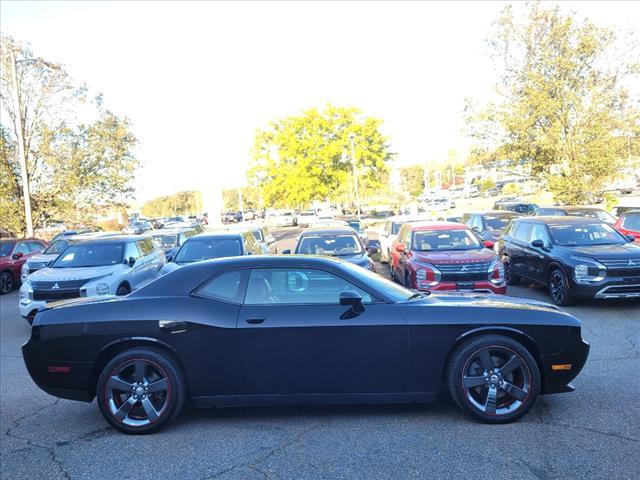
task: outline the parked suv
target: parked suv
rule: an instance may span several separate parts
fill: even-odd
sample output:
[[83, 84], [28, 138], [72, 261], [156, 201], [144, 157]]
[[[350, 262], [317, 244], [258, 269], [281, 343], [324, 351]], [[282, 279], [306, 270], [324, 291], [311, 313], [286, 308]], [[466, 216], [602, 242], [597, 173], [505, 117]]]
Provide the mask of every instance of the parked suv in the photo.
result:
[[492, 248], [494, 243], [498, 240], [513, 219], [520, 217], [522, 215], [515, 212], [496, 210], [481, 212], [467, 213], [463, 215], [460, 221], [468, 227], [478, 235], [487, 248]]
[[19, 302], [19, 313], [31, 323], [38, 309], [45, 306], [49, 302], [73, 298], [112, 295], [125, 295], [152, 281], [165, 263], [164, 251], [156, 247], [150, 236], [114, 236], [77, 242], [69, 245], [50, 266], [42, 269], [29, 276], [20, 289]]
[[640, 242], [640, 209], [634, 210], [627, 211], [620, 215], [614, 226], [619, 232], [626, 236], [634, 236], [636, 242]]
[[203, 233], [190, 237], [187, 240], [174, 255], [167, 258], [168, 262], [159, 273], [159, 275], [164, 275], [173, 271], [187, 264], [222, 257], [229, 257], [245, 255], [259, 255], [263, 254], [263, 249], [256, 239], [252, 232], [246, 231], [223, 231]]
[[559, 305], [571, 305], [576, 298], [623, 298], [640, 297], [640, 246], [618, 232], [609, 224], [593, 219], [567, 216], [563, 217], [535, 217], [515, 219], [498, 245], [498, 254], [505, 267], [505, 274], [508, 285], [515, 285], [523, 278], [546, 285], [554, 302]]
[[479, 291], [500, 294], [506, 294], [506, 286], [503, 267], [496, 254], [482, 244], [474, 233], [464, 225], [458, 223], [429, 221], [404, 224], [393, 244], [391, 268], [392, 278], [408, 288], [424, 291]]
[[278, 254], [276, 239], [266, 227], [258, 224], [241, 224], [225, 227], [230, 231], [246, 231], [252, 233], [260, 246], [261, 246], [263, 254]]
[[387, 218], [383, 227], [379, 234], [381, 263], [389, 263], [391, 259], [391, 250], [394, 239], [395, 240], [400, 229], [405, 223], [423, 220], [426, 220], [424, 218], [414, 217], [406, 215], [400, 215], [396, 216], [392, 216]]
[[572, 206], [570, 207], [538, 207], [534, 215], [537, 216], [576, 216], [594, 218], [612, 225], [616, 222], [616, 218], [605, 210], [599, 208], [591, 207]]
[[125, 234], [140, 234], [144, 233], [153, 229], [152, 225], [147, 221], [136, 221], [131, 223], [124, 228], [122, 232]]
[[495, 202], [494, 207], [495, 210], [502, 210], [515, 212], [524, 215], [533, 215], [537, 209], [539, 205], [533, 203], [521, 202], [502, 202], [498, 201], [500, 202]]
[[165, 228], [163, 229], [155, 230], [148, 232], [156, 246], [164, 251], [165, 257], [169, 258], [175, 254], [181, 245], [185, 243], [187, 239], [197, 234], [196, 229], [190, 228]]
[[33, 238], [27, 239], [21, 239], [9, 238], [0, 240], [0, 296], [9, 293], [21, 282], [21, 269], [25, 262], [31, 257], [45, 250], [47, 243], [43, 240]]

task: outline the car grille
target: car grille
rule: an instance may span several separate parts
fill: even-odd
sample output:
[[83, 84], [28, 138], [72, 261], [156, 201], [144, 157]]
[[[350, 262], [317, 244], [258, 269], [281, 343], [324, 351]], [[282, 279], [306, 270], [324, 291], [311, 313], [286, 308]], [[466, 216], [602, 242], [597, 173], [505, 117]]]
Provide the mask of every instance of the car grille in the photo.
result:
[[489, 263], [484, 262], [482, 263], [450, 264], [435, 264], [435, 266], [442, 274], [441, 280], [444, 281], [463, 282], [468, 281], [478, 281], [487, 280]]
[[640, 267], [635, 268], [612, 268], [608, 269], [608, 276], [615, 277], [640, 277]]
[[84, 279], [80, 280], [76, 280], [52, 282], [32, 282], [34, 300], [47, 301], [51, 301], [75, 298], [80, 297], [80, 287], [91, 280], [89, 279]]
[[[635, 259], [631, 259], [623, 258], [625, 259], [605, 260], [597, 259], [597, 261], [601, 263], [608, 268], [617, 268], [632, 267], [636, 267], [640, 268], [640, 258]], [[633, 264], [629, 265], [630, 259]]]

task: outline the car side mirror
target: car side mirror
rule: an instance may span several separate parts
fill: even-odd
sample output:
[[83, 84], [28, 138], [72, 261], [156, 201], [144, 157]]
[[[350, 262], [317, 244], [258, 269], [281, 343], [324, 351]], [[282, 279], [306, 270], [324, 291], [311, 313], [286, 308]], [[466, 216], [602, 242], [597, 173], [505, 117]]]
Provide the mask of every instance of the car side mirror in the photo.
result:
[[12, 258], [15, 260], [17, 260], [25, 256], [23, 252], [17, 252], [13, 254]]
[[493, 249], [495, 243], [492, 241], [487, 240], [482, 242], [485, 248]]
[[282, 251], [282, 254], [290, 254], [292, 253], [290, 249], [286, 249]]
[[134, 266], [136, 260], [132, 257], [129, 257], [125, 262], [128, 266], [133, 267], [133, 264]]
[[631, 235], [625, 235], [625, 236], [630, 243], [635, 241], [636, 240], [635, 236]]
[[348, 290], [341, 292], [340, 297], [340, 304], [344, 306], [350, 306], [354, 312], [359, 313], [364, 312], [364, 307], [362, 303], [362, 296], [357, 292]]
[[375, 246], [371, 246], [367, 247], [367, 254], [370, 256], [377, 254], [379, 251], [379, 249]]
[[531, 242], [531, 245], [536, 248], [544, 248], [544, 242], [540, 239], [536, 239]]
[[167, 263], [172, 261], [173, 259], [173, 255], [171, 254], [169, 254], [165, 256], [166, 260]]
[[397, 251], [401, 253], [405, 251], [405, 247], [404, 244], [397, 244], [395, 248], [396, 250]]

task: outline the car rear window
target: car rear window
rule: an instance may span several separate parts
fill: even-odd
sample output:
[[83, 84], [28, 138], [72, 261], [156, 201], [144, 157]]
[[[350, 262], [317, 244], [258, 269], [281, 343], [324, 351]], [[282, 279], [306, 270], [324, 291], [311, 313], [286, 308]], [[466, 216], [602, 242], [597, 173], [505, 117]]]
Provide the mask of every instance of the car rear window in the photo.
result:
[[234, 238], [230, 239], [214, 238], [200, 238], [193, 237], [185, 242], [179, 251], [176, 256], [175, 262], [179, 264], [189, 263], [216, 258], [225, 257], [238, 256], [242, 254], [242, 249], [240, 240]]
[[640, 231], [640, 213], [636, 214], [631, 214], [624, 216], [622, 223], [622, 227], [628, 230], [636, 231]]

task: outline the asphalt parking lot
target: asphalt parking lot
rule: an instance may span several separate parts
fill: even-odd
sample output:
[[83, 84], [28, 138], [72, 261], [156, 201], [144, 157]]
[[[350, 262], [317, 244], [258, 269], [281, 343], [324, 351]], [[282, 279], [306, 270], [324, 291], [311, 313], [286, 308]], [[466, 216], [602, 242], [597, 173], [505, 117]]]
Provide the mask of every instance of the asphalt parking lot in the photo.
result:
[[[165, 430], [150, 436], [126, 436], [107, 426], [95, 405], [56, 399], [38, 389], [26, 372], [19, 348], [29, 335], [29, 325], [18, 315], [16, 292], [0, 298], [0, 381], [1, 477], [8, 479], [97, 479], [101, 478], [206, 479], [377, 479], [432, 478], [556, 479], [639, 478], [640, 459], [640, 302], [591, 302], [567, 309], [583, 320], [583, 335], [591, 344], [590, 356], [573, 393], [542, 397], [532, 412], [516, 424], [492, 426], [475, 423], [445, 399], [432, 405], [316, 407], [281, 407], [198, 410], [189, 408]], [[510, 287], [508, 294], [548, 301], [547, 292], [535, 286]], [[280, 250], [291, 247], [298, 232], [294, 228], [275, 231]]]

